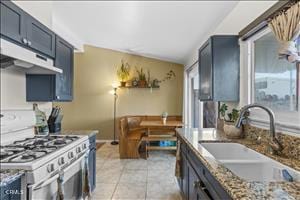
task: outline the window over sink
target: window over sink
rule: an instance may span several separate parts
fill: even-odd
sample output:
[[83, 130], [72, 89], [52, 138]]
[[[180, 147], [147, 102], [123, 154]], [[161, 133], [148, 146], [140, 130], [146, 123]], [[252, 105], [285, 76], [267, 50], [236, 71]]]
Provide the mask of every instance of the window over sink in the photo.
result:
[[[300, 77], [300, 67], [299, 63], [289, 63], [288, 61], [278, 58], [278, 50], [279, 44], [272, 32], [267, 28], [254, 36], [249, 40], [250, 50], [251, 76], [250, 85], [251, 89], [250, 100], [251, 103], [258, 103], [266, 106], [270, 108], [274, 111], [278, 126], [283, 130], [282, 127], [288, 127], [298, 131], [291, 131], [293, 132], [300, 133], [300, 114], [299, 109]], [[258, 121], [268, 121], [268, 118], [259, 110], [253, 110], [251, 118]], [[297, 45], [300, 50], [300, 39], [298, 39]]]

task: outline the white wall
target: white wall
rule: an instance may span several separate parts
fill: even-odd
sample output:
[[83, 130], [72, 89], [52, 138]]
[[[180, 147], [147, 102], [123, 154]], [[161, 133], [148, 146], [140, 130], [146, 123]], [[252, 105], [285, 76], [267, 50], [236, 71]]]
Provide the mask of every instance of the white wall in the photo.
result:
[[60, 19], [56, 16], [55, 11], [56, 4], [55, 1], [19, 1], [13, 0], [13, 2], [25, 11], [34, 17], [53, 31], [57, 34], [64, 38], [67, 41], [73, 45], [77, 51], [82, 52], [84, 51], [83, 46], [83, 42], [75, 33], [70, 31], [70, 30], [66, 24], [62, 24]]
[[250, 23], [254, 20], [260, 15], [277, 2], [278, 1], [240, 1], [235, 7], [224, 19], [214, 30], [208, 31], [208, 34], [204, 37], [202, 38], [202, 42], [200, 43], [199, 44], [197, 48], [190, 52], [190, 56], [185, 63], [186, 68], [187, 67], [191, 66], [194, 62], [198, 60], [198, 48], [200, 48], [203, 43], [208, 39], [210, 35], [223, 34], [236, 34], [244, 28]]
[[37, 19], [46, 26], [51, 29], [52, 27], [52, 14], [53, 2], [51, 1], [20, 1], [13, 0], [13, 2], [25, 11]]

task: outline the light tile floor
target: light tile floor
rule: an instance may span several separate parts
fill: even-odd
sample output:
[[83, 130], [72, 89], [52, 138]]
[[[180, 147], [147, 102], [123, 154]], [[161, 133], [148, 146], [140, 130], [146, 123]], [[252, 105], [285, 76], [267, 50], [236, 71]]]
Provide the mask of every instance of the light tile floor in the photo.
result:
[[176, 178], [174, 177], [175, 163], [175, 156], [169, 152], [150, 152], [150, 156], [147, 160], [141, 159], [120, 159], [119, 157], [118, 146], [113, 146], [106, 142], [97, 152], [96, 162], [97, 168], [97, 181], [95, 190], [92, 197], [95, 200], [109, 199], [146, 200], [182, 200]]

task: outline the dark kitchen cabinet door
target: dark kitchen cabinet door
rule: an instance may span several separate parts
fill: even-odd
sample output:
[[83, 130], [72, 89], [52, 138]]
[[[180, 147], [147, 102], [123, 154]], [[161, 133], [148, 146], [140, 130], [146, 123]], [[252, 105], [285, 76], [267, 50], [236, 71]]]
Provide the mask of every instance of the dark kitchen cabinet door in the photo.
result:
[[94, 190], [96, 186], [96, 149], [94, 148], [92, 149], [90, 149], [89, 156], [89, 179], [90, 183], [91, 191], [95, 191]]
[[181, 189], [184, 195], [188, 195], [188, 181], [189, 183], [188, 176], [188, 171], [187, 160], [185, 155], [181, 155], [181, 179], [182, 177], [181, 184]]
[[199, 197], [197, 190], [197, 185], [199, 180], [198, 177], [193, 169], [190, 164], [187, 165], [188, 169], [189, 184], [188, 187], [188, 199], [191, 200], [198, 200], [200, 199], [200, 195]]
[[26, 38], [26, 13], [21, 9], [13, 3], [10, 1], [1, 1], [1, 37], [3, 37], [14, 41], [15, 42], [21, 43], [25, 44]]
[[206, 189], [202, 181], [199, 177], [195, 170], [193, 169], [192, 164], [191, 166], [188, 162], [188, 173], [189, 179], [188, 192], [189, 200], [209, 200], [212, 198], [208, 195], [207, 195], [205, 191]]
[[27, 38], [27, 45], [31, 48], [50, 57], [54, 58], [55, 54], [55, 33], [53, 32], [44, 25], [32, 17], [28, 15], [27, 19], [26, 20], [27, 26], [26, 24]]
[[73, 57], [74, 59], [73, 47], [67, 42], [58, 36], [56, 36], [56, 51], [55, 62], [55, 66], [63, 70], [63, 74], [57, 74], [56, 77], [56, 84], [55, 89], [56, 93], [55, 100], [58, 101], [72, 101], [73, 97]]
[[231, 101], [235, 102], [239, 101], [239, 73], [240, 61], [239, 57], [240, 53], [239, 47], [238, 36], [232, 35], [218, 35], [214, 36], [211, 36], [208, 40], [199, 50], [199, 57], [198, 61], [199, 67], [199, 101]]
[[199, 94], [200, 100], [212, 100], [213, 96], [212, 86], [213, 82], [212, 70], [212, 53], [210, 39], [202, 48], [199, 52], [199, 77], [200, 83], [199, 87], [200, 89]]
[[27, 74], [26, 77], [26, 100], [29, 101], [72, 101], [73, 97], [73, 57], [74, 57], [72, 44], [71, 45], [61, 38], [57, 36], [56, 45], [55, 66], [63, 70], [62, 74], [49, 75]]
[[31, 101], [35, 101], [48, 102], [53, 101], [54, 93], [55, 79], [55, 75], [48, 75], [30, 74], [26, 74], [26, 101], [33, 102]]
[[91, 189], [91, 191], [95, 191], [94, 190], [96, 186], [96, 135], [94, 134], [92, 135], [90, 135], [89, 138], [90, 145], [89, 146], [90, 151], [89, 154], [89, 178]]

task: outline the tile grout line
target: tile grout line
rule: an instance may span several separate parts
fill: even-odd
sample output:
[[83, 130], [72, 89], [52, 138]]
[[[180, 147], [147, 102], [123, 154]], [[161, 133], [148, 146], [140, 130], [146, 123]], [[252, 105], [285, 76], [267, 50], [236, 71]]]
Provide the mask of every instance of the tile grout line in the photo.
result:
[[145, 197], [145, 200], [147, 200], [147, 196], [148, 186], [148, 171], [149, 173], [148, 165], [148, 161], [146, 158], [147, 166], [147, 170], [146, 183]]
[[[123, 165], [121, 172], [121, 173], [116, 185], [111, 197], [112, 200], [113, 198], [113, 197], [116, 191], [118, 186], [120, 183], [120, 181], [125, 169], [125, 166], [124, 166]], [[126, 164], [125, 165], [127, 164], [127, 161]]]

